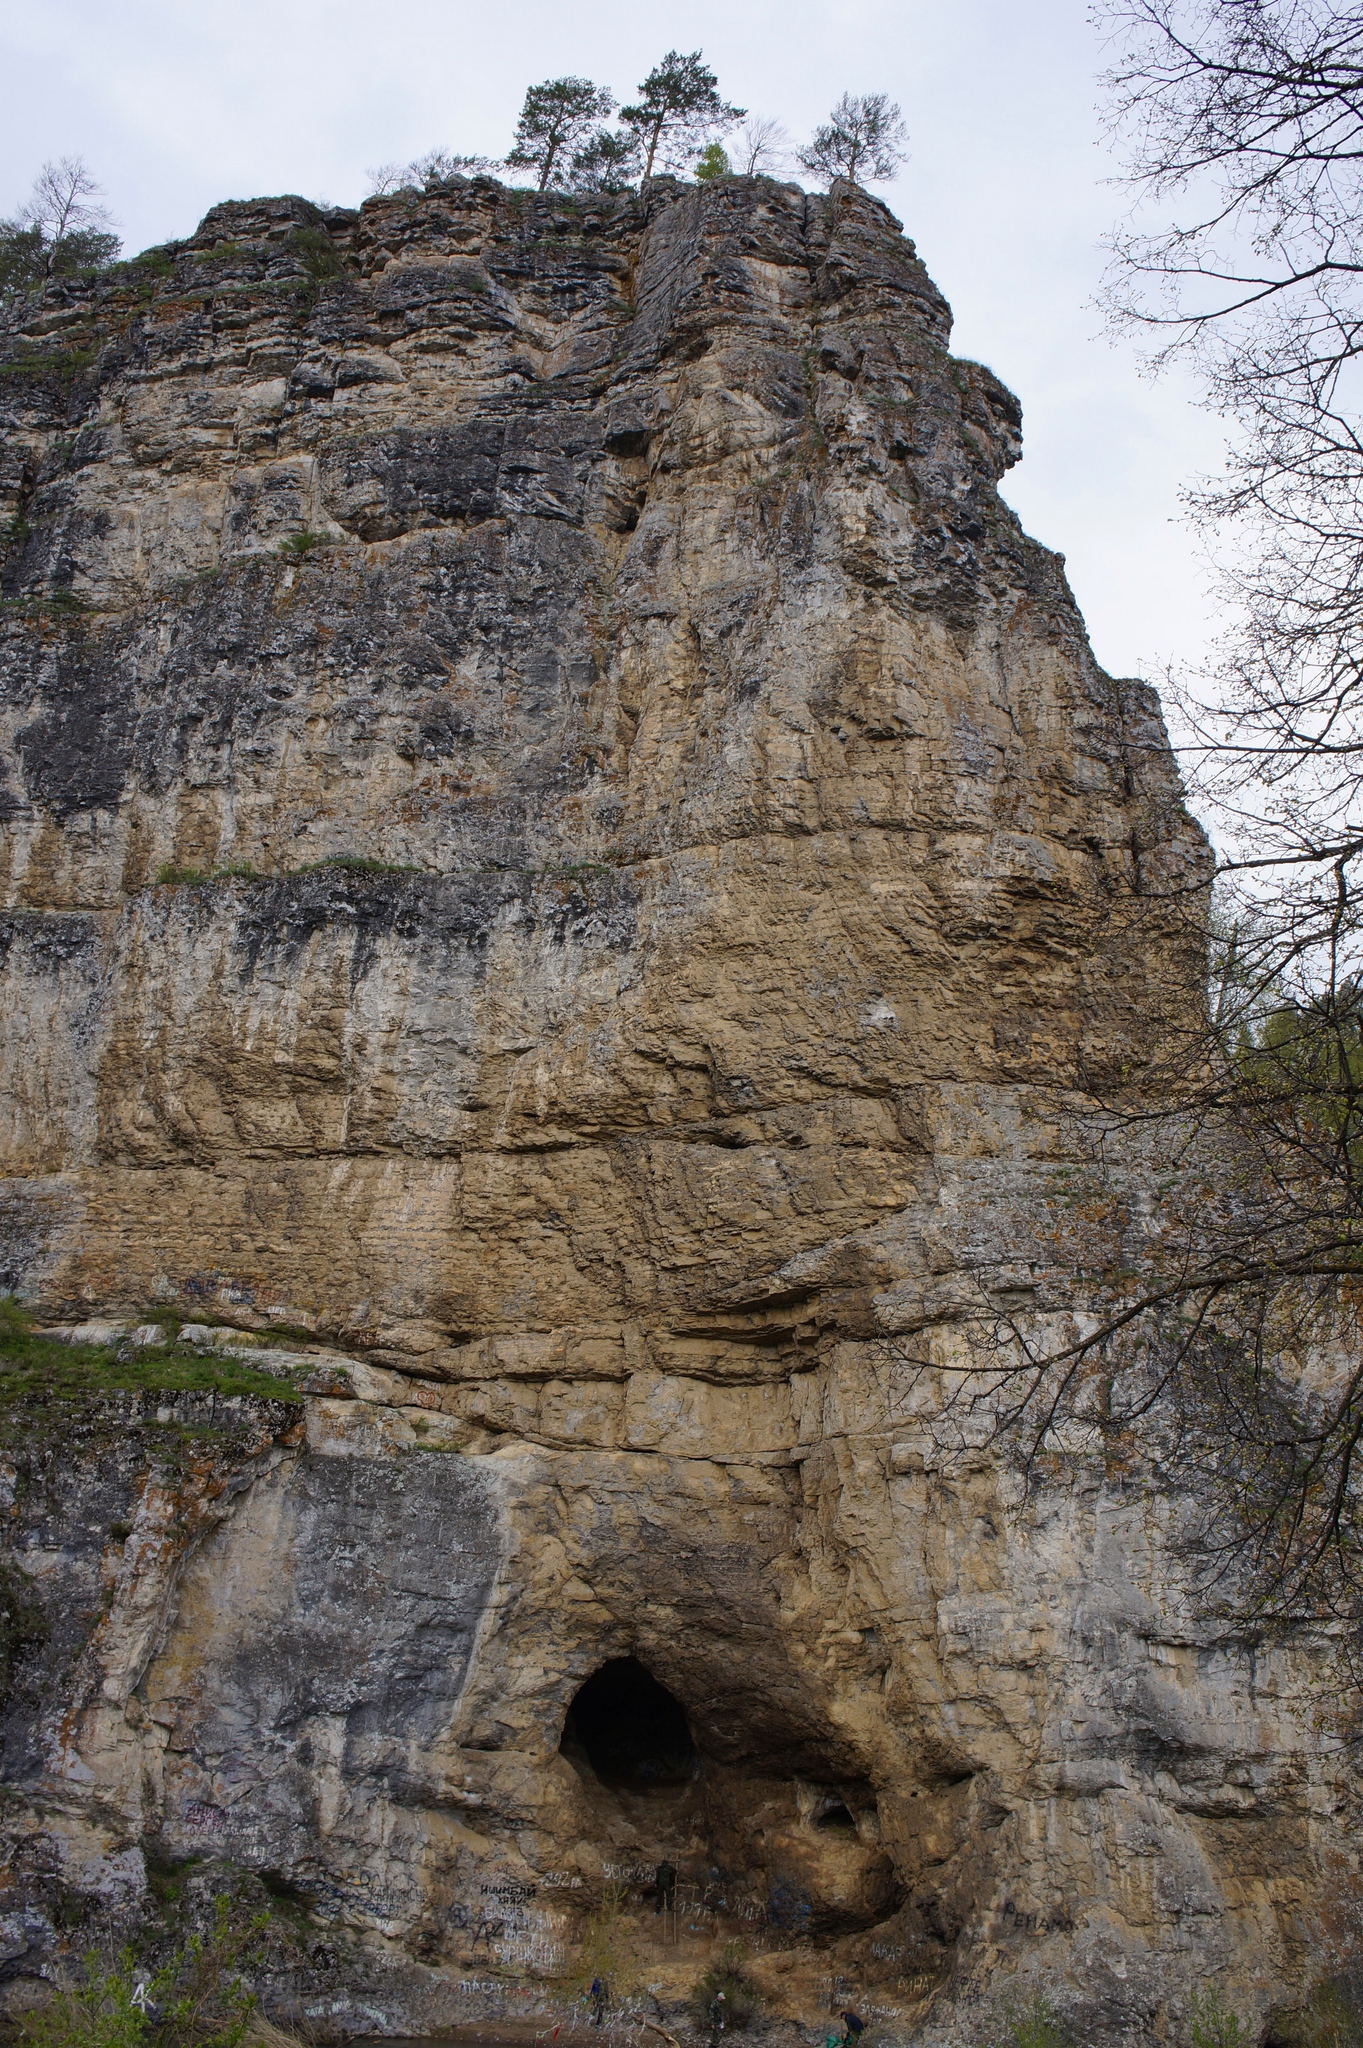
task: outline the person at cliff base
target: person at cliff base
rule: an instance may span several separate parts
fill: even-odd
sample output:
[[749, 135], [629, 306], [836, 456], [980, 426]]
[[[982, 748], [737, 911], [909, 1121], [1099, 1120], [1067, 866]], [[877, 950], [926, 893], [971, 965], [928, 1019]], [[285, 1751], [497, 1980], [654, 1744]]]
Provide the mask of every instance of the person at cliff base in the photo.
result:
[[593, 2023], [598, 2029], [602, 2025], [608, 1994], [606, 1987], [600, 1977], [596, 1976], [592, 1981], [589, 1994], [593, 2006], [594, 2016]]
[[856, 2048], [860, 2036], [864, 2030], [864, 2021], [851, 2010], [844, 2010], [841, 2015], [846, 2029], [842, 2048]]
[[677, 1871], [670, 1861], [663, 1861], [657, 1866], [655, 1874], [655, 1916], [662, 1913], [665, 1908], [675, 1908], [675, 1899], [677, 1879]]

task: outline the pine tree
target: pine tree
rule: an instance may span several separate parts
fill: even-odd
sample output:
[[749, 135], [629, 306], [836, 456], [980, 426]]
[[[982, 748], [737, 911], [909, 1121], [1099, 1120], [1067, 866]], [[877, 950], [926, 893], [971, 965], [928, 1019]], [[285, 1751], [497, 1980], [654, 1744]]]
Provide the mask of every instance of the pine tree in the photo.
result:
[[575, 150], [580, 150], [593, 125], [610, 115], [614, 105], [613, 96], [584, 78], [565, 76], [528, 89], [517, 125], [515, 141], [505, 160], [508, 167], [538, 172], [538, 189], [545, 190], [557, 166], [567, 165]]
[[656, 161], [671, 169], [683, 169], [699, 155], [716, 130], [725, 131], [744, 117], [746, 110], [726, 103], [718, 95], [716, 75], [703, 63], [700, 49], [685, 56], [671, 50], [639, 86], [640, 103], [620, 109], [621, 120], [636, 131], [644, 157], [643, 178], [652, 177]]

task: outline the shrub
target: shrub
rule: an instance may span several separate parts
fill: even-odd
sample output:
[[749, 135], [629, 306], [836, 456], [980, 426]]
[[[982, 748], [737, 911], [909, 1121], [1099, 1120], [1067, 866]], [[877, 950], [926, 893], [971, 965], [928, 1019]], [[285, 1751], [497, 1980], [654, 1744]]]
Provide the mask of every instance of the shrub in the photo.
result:
[[219, 1897], [208, 1934], [193, 1936], [153, 1973], [139, 1965], [135, 1949], [125, 1946], [111, 1961], [93, 1953], [86, 1957], [83, 1980], [62, 1986], [46, 2006], [20, 2017], [14, 2038], [26, 2048], [254, 2048], [283, 2048], [293, 2039], [259, 2014], [256, 1998], [239, 1976], [242, 1959], [257, 1945], [270, 1916], [235, 1917], [227, 1900]]
[[97, 1957], [87, 1956], [85, 1980], [77, 1986], [63, 1986], [43, 2008], [20, 2016], [14, 2039], [35, 2048], [135, 2048], [149, 2038], [146, 2019], [136, 2000], [140, 1981], [131, 1949], [126, 1949], [108, 1970], [100, 1970]]
[[725, 2031], [745, 2029], [755, 2016], [761, 2003], [761, 1991], [743, 1969], [746, 1953], [742, 1942], [730, 1942], [724, 1946], [717, 1961], [711, 1964], [692, 1989], [687, 2002], [697, 2030], [717, 2030], [721, 2025]]
[[283, 556], [301, 557], [317, 548], [334, 544], [334, 537], [320, 532], [304, 531], [290, 536], [279, 544], [278, 553]]
[[1037, 1994], [1024, 2003], [1011, 2003], [1005, 2006], [1003, 2014], [1004, 2044], [992, 2044], [992, 2048], [1072, 2048], [1072, 2039], [1069, 2028], [1056, 2012], [1052, 2002], [1043, 1994]]
[[1214, 1985], [1193, 1998], [1190, 2009], [1190, 2031], [1193, 2048], [1251, 2048], [1251, 2036], [1239, 2018], [1224, 2002], [1219, 1988]]
[[324, 287], [346, 276], [344, 263], [325, 228], [316, 225], [295, 228], [283, 242], [284, 251], [296, 260], [303, 272], [303, 283], [299, 295], [308, 303], [314, 302]]
[[174, 277], [175, 271], [175, 262], [168, 246], [152, 248], [111, 267], [116, 280], [126, 279], [135, 280], [144, 278], [158, 280]]
[[80, 600], [74, 599], [67, 593], [59, 593], [54, 597], [34, 596], [0, 598], [0, 617], [33, 618], [38, 619], [54, 615], [59, 618], [83, 617], [86, 609]]

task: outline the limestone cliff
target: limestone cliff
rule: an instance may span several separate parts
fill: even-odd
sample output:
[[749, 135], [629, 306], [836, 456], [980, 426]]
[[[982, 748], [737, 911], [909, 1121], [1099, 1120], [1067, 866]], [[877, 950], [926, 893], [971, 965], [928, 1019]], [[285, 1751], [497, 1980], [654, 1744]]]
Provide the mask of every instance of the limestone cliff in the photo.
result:
[[[1260, 2016], [1291, 1998], [1352, 1896], [1351, 1781], [1313, 1719], [1308, 1654], [1214, 1642], [1178, 1578], [1178, 1481], [1140, 1451], [1061, 1447], [1028, 1490], [1003, 1445], [942, 1415], [943, 1386], [995, 1306], [1040, 1331], [1081, 1307], [1086, 1225], [1067, 1178], [1090, 1152], [1063, 1094], [1079, 1072], [1143, 1057], [1158, 1008], [1197, 968], [1158, 911], [1164, 887], [1202, 872], [1152, 690], [1097, 669], [1057, 558], [1026, 539], [994, 487], [1021, 447], [1018, 405], [988, 370], [948, 355], [949, 311], [888, 212], [862, 192], [733, 179], [615, 199], [512, 193], [485, 179], [324, 213], [292, 198], [215, 208], [193, 239], [68, 294], [8, 348], [3, 650], [5, 1280], [50, 1321], [201, 1318], [286, 1339], [299, 1397], [169, 1479], [154, 1455], [101, 1448], [146, 1419], [111, 1412], [64, 1471], [11, 1444], [14, 1549], [49, 1603], [87, 1618], [27, 1655], [8, 1754], [18, 1868], [136, 1892], [142, 1855], [214, 1854], [285, 1882], [389, 1972], [358, 2026], [504, 2009], [513, 1987], [562, 1975], [604, 1890], [672, 1857], [682, 1875], [680, 1946], [658, 1947], [630, 1895], [622, 1940], [665, 2000], [725, 1928], [755, 1930], [772, 2010], [812, 2026], [827, 1995], [866, 2001], [892, 2035], [959, 2026], [960, 1997], [1023, 1972], [1110, 2029], [1179, 2030], [1189, 1988], [1216, 1968]], [[118, 1475], [121, 1537], [93, 1540], [87, 1504]]]

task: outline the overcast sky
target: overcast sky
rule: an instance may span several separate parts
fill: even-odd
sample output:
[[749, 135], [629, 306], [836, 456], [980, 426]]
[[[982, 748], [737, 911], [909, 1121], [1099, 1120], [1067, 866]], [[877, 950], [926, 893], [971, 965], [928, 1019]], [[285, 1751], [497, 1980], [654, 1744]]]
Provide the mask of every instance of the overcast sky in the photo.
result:
[[986, 362], [1022, 397], [1026, 455], [1004, 488], [1031, 533], [1063, 552], [1099, 658], [1113, 673], [1158, 676], [1166, 664], [1197, 659], [1215, 628], [1206, 572], [1180, 516], [1179, 487], [1221, 461], [1221, 431], [1174, 381], [1143, 381], [1131, 349], [1110, 345], [1092, 303], [1102, 269], [1099, 239], [1122, 205], [1094, 112], [1103, 52], [1080, 0], [695, 0], [682, 9], [636, 0], [276, 0], [0, 0], [5, 119], [0, 131], [0, 212], [15, 209], [44, 158], [80, 151], [106, 188], [130, 252], [188, 232], [216, 200], [290, 191], [349, 205], [365, 196], [367, 167], [439, 146], [500, 157], [506, 150], [526, 85], [568, 71], [587, 75], [626, 98], [666, 49], [702, 47], [727, 98], [779, 119], [802, 140], [840, 92], [886, 90], [902, 104], [911, 132], [911, 160], [895, 186], [881, 188], [956, 311], [955, 349]]

